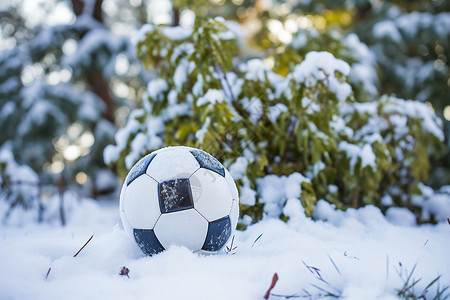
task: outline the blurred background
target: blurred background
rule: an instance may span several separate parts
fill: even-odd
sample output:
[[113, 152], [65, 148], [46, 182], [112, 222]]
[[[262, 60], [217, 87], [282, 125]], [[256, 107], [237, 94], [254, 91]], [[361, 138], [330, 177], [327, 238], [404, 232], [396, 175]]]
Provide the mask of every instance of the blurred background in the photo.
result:
[[[445, 136], [444, 148], [439, 158], [432, 158], [432, 168], [427, 184], [435, 189], [450, 184], [450, 17], [450, 2], [443, 0], [306, 0], [302, 1], [250, 0], [176, 0], [172, 1], [160, 0], [12, 0], [0, 2], [0, 164], [2, 195], [10, 200], [9, 207], [30, 205], [37, 197], [41, 208], [46, 199], [70, 190], [82, 197], [103, 198], [116, 198], [121, 181], [114, 170], [105, 165], [103, 158], [103, 149], [113, 142], [117, 128], [123, 127], [130, 112], [140, 105], [149, 81], [156, 76], [153, 70], [144, 68], [137, 58], [133, 36], [142, 25], [148, 23], [192, 27], [197, 16], [223, 16], [240, 35], [240, 59], [264, 58], [267, 51], [285, 51], [282, 45], [293, 44], [303, 52], [338, 49], [343, 36], [354, 33], [368, 46], [374, 58], [373, 70], [376, 86], [369, 94], [375, 95], [390, 94], [427, 103], [442, 120]], [[267, 59], [263, 62], [281, 76], [289, 71], [278, 67], [275, 61]], [[319, 35], [314, 41], [310, 43], [310, 35]], [[309, 34], [303, 35], [296, 34], [301, 30]]]

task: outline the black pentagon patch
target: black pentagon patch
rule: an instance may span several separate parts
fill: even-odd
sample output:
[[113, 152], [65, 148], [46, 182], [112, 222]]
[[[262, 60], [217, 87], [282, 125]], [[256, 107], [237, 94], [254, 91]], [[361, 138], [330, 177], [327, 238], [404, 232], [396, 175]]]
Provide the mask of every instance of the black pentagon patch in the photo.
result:
[[209, 251], [217, 251], [223, 247], [228, 240], [231, 234], [231, 224], [230, 217], [229, 216], [209, 223], [207, 235], [202, 250]]
[[155, 254], [159, 253], [165, 250], [157, 238], [153, 230], [147, 229], [134, 229], [133, 231], [135, 239], [138, 245], [143, 252], [147, 255], [151, 256]]
[[156, 153], [152, 154], [150, 154], [146, 156], [141, 159], [134, 165], [130, 171], [126, 182], [127, 186], [138, 177], [146, 172], [147, 169], [149, 165], [156, 155]]
[[200, 167], [208, 169], [217, 173], [225, 177], [225, 172], [224, 168], [220, 162], [215, 158], [211, 155], [204, 151], [200, 150], [190, 150], [191, 154], [193, 155], [200, 165]]
[[189, 179], [185, 178], [180, 179], [170, 180], [164, 181], [158, 184], [159, 197], [159, 201], [161, 213], [168, 213], [182, 210], [189, 209], [194, 207], [192, 194], [190, 186]]

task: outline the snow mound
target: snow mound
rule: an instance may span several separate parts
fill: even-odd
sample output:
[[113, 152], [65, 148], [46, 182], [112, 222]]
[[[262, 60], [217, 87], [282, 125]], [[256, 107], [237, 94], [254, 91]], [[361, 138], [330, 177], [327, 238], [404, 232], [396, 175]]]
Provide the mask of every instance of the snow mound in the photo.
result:
[[[274, 273], [278, 274], [279, 279], [273, 290], [272, 294], [306, 296], [311, 293], [312, 299], [321, 299], [323, 292], [319, 288], [325, 289], [349, 300], [374, 299], [396, 299], [397, 290], [404, 286], [404, 276], [416, 265], [413, 278], [422, 280], [415, 286], [418, 294], [434, 279], [442, 273], [439, 283], [442, 288], [450, 284], [448, 250], [450, 246], [450, 239], [445, 238], [450, 232], [449, 224], [443, 222], [432, 226], [406, 226], [393, 224], [389, 219], [405, 218], [405, 212], [393, 211], [387, 221], [378, 209], [372, 206], [357, 210], [337, 211], [325, 201], [319, 201], [316, 211], [317, 222], [305, 217], [296, 218], [301, 207], [298, 202], [289, 200], [284, 209], [286, 214], [294, 215], [287, 223], [269, 218], [248, 227], [246, 231], [237, 231], [231, 252], [210, 256], [204, 256], [193, 253], [184, 247], [174, 246], [160, 254], [150, 257], [144, 256], [136, 244], [132, 242], [118, 224], [119, 217], [117, 203], [110, 202], [106, 203], [83, 199], [74, 203], [73, 213], [65, 228], [57, 225], [28, 223], [21, 226], [0, 224], [0, 269], [4, 271], [0, 285], [0, 299], [57, 299], [64, 295], [64, 299], [226, 299], [261, 299], [270, 285]], [[77, 256], [73, 256], [93, 233], [93, 238]], [[295, 176], [279, 180], [296, 182], [304, 178]], [[426, 294], [431, 298], [437, 292], [434, 285]], [[300, 192], [295, 188], [285, 193], [293, 197]], [[119, 273], [125, 265], [129, 270], [128, 277]], [[269, 299], [280, 299], [272, 295]]]

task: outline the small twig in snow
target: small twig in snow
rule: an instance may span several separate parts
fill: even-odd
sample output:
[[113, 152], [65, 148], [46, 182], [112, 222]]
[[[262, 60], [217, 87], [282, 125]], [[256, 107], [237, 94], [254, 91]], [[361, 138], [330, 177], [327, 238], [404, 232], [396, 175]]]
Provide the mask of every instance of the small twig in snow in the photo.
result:
[[51, 269], [51, 268], [50, 266], [45, 277], [45, 279], [46, 281], [50, 273]]
[[83, 249], [91, 240], [93, 237], [93, 235], [91, 235], [91, 236], [87, 241], [78, 251], [73, 257], [76, 257]]
[[264, 299], [268, 299], [270, 295], [271, 290], [273, 289], [275, 285], [278, 280], [278, 276], [277, 273], [274, 273], [272, 280], [272, 282], [264, 297]]
[[[73, 257], [76, 257], [83, 249], [91, 240], [93, 237], [93, 235], [91, 235], [91, 236], [87, 241], [77, 252]], [[51, 271], [51, 267], [50, 266], [45, 277], [45, 279], [46, 281]]]

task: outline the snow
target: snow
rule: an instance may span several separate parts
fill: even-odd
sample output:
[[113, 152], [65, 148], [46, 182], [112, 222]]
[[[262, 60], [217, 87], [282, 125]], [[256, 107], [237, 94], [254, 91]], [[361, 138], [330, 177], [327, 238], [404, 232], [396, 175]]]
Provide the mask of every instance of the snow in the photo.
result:
[[429, 27], [433, 22], [434, 17], [431, 13], [426, 13], [412, 12], [412, 13], [400, 15], [395, 21], [397, 25], [401, 31], [408, 35], [409, 39], [414, 37], [417, 36], [419, 28], [425, 28]]
[[450, 215], [450, 196], [449, 198], [450, 193], [446, 193], [448, 194], [438, 194], [434, 195], [428, 199], [423, 203], [423, 213], [428, 215], [433, 215], [433, 216], [436, 220], [440, 220], [445, 221]]
[[38, 176], [32, 169], [32, 168], [26, 165], [21, 165], [16, 162], [12, 150], [12, 146], [10, 142], [7, 142], [0, 146], [0, 167], [1, 165], [0, 181], [0, 202], [3, 202], [4, 195], [8, 191], [2, 190], [5, 179], [14, 182], [25, 182], [31, 184], [15, 184], [11, 185], [10, 191], [12, 199], [17, 198], [23, 198], [24, 206], [31, 206], [38, 194], [38, 189], [37, 184], [39, 180]]
[[402, 226], [411, 226], [416, 225], [416, 218], [412, 212], [405, 208], [399, 207], [390, 207], [386, 212], [386, 219], [390, 222], [397, 225]]
[[373, 31], [374, 36], [381, 39], [382, 38], [390, 39], [395, 42], [397, 43], [401, 43], [402, 41], [402, 37], [396, 26], [395, 22], [391, 20], [386, 20], [379, 22], [374, 26]]
[[341, 133], [349, 137], [353, 137], [354, 133], [353, 129], [349, 127], [346, 125], [344, 120], [342, 117], [335, 115], [333, 115], [332, 120], [330, 123], [331, 128], [333, 128], [334, 129], [336, 133]]
[[146, 146], [148, 143], [148, 136], [144, 133], [140, 132], [139, 131], [133, 140], [132, 139], [131, 146], [131, 150], [129, 154], [125, 157], [125, 165], [127, 166], [131, 166], [142, 157], [145, 153]]
[[381, 205], [385, 206], [389, 206], [393, 204], [394, 203], [392, 197], [389, 195], [387, 194], [380, 198]]
[[189, 65], [189, 61], [186, 59], [182, 59], [175, 70], [173, 78], [174, 83], [176, 88], [180, 91], [182, 90], [182, 85], [186, 82], [187, 78]]
[[253, 98], [249, 99], [246, 97], [242, 100], [242, 104], [246, 111], [250, 112], [248, 118], [251, 122], [256, 123], [260, 119], [263, 114], [263, 105], [260, 99], [256, 97], [251, 97]]
[[139, 42], [145, 40], [147, 34], [151, 34], [155, 29], [155, 26], [152, 24], [147, 23], [147, 24], [142, 25], [138, 30], [131, 35], [131, 40], [132, 44], [136, 47]]
[[[92, 121], [97, 121], [101, 116], [100, 112], [104, 110], [104, 104], [100, 98], [94, 92], [86, 91], [81, 93], [82, 100], [77, 113], [80, 118], [85, 120]], [[55, 86], [52, 88], [54, 89], [57, 87]]]
[[20, 83], [18, 79], [13, 77], [11, 77], [9, 78], [4, 80], [1, 86], [1, 90], [3, 94], [6, 94], [13, 93], [18, 90], [20, 89]]
[[95, 185], [97, 189], [101, 191], [110, 190], [115, 190], [117, 186], [120, 186], [119, 179], [118, 181], [117, 175], [110, 170], [106, 169], [104, 169], [97, 172], [95, 179]]
[[[434, 14], [426, 12], [414, 12], [410, 13], [399, 15], [394, 21], [387, 21], [391, 24], [394, 24], [403, 34], [409, 38], [414, 38], [422, 32], [426, 31], [431, 30], [435, 31], [438, 36], [444, 39], [448, 37], [450, 25], [450, 13], [444, 12]], [[385, 29], [388, 31], [392, 29]], [[393, 32], [396, 32], [393, 28]], [[383, 25], [382, 27], [387, 27]]]
[[317, 79], [324, 79], [326, 75], [333, 76], [336, 71], [339, 72], [345, 76], [348, 76], [350, 72], [350, 66], [345, 62], [341, 60], [334, 57], [331, 53], [323, 51], [324, 52], [318, 52], [312, 51], [307, 53], [304, 60], [300, 64], [296, 66], [293, 73], [294, 78], [299, 82], [303, 82], [309, 77], [313, 77]]
[[[224, 91], [225, 97], [229, 103], [235, 99], [237, 95], [239, 95], [241, 92], [242, 87], [244, 83], [244, 79], [238, 77], [236, 73], [232, 72], [226, 72], [228, 73], [224, 73], [224, 76], [220, 75], [221, 86], [226, 88], [222, 90]], [[203, 87], [203, 82], [202, 85]]]
[[0, 117], [1, 119], [5, 119], [9, 116], [11, 116], [15, 113], [16, 109], [16, 105], [14, 101], [6, 101], [6, 102], [3, 106], [1, 111], [0, 112]]
[[269, 217], [278, 217], [282, 211], [282, 205], [285, 200], [284, 193], [283, 193], [285, 181], [285, 176], [281, 177], [276, 175], [271, 174], [257, 179], [258, 193], [262, 197], [258, 200], [264, 204], [264, 209], [267, 213]]
[[245, 77], [248, 80], [260, 81], [264, 81], [265, 79], [265, 74], [268, 70], [268, 69], [262, 60], [258, 59], [252, 59], [248, 61], [247, 60], [246, 64], [241, 66], [241, 71], [246, 72]]
[[192, 92], [194, 96], [201, 96], [203, 93], [203, 87], [204, 81], [203, 83], [203, 78], [199, 73], [197, 76], [197, 79], [192, 89]]
[[301, 100], [302, 107], [306, 109], [308, 113], [320, 112], [320, 105], [316, 103], [311, 99], [307, 97], [303, 97]]
[[168, 86], [167, 82], [163, 79], [159, 78], [155, 78], [148, 83], [147, 90], [148, 96], [155, 100], [156, 101], [162, 101], [163, 99], [163, 93], [168, 90]]
[[352, 108], [354, 108], [357, 112], [362, 113], [366, 113], [370, 115], [376, 115], [377, 113], [377, 109], [378, 103], [376, 102], [365, 102], [363, 103], [352, 103]]
[[347, 156], [350, 160], [350, 167], [352, 171], [354, 168], [360, 158], [362, 168], [369, 166], [375, 169], [376, 167], [376, 157], [370, 144], [365, 144], [361, 146], [349, 143], [345, 141], [341, 141], [338, 146], [339, 150], [345, 152]]
[[[331, 53], [323, 51], [321, 52], [312, 51], [307, 53], [304, 60], [300, 64], [296, 65], [293, 71], [286, 77], [286, 81], [288, 81], [292, 78], [299, 83], [303, 83], [308, 87], [313, 87], [320, 81], [328, 82], [328, 89], [332, 92], [336, 94], [337, 98], [340, 102], [344, 101], [351, 95], [352, 91], [351, 86], [346, 82], [341, 82], [336, 76], [336, 72], [340, 73], [344, 76], [348, 76], [350, 73], [350, 66], [342, 60], [335, 58]], [[277, 85], [278, 90], [285, 90], [287, 86], [287, 83]]]
[[172, 40], [177, 41], [183, 40], [188, 38], [192, 35], [193, 29], [179, 26], [172, 27], [168, 26], [164, 26], [161, 30], [164, 35], [168, 38]]
[[442, 186], [439, 190], [435, 191], [430, 187], [422, 183], [419, 183], [418, 186], [422, 195], [414, 195], [412, 198], [412, 204], [422, 209], [421, 218], [423, 220], [430, 220], [431, 217], [435, 220], [439, 222], [446, 222], [450, 215], [450, 185]]
[[433, 24], [435, 30], [442, 39], [447, 40], [450, 29], [450, 13], [448, 12], [443, 12], [436, 15], [436, 18], [434, 22], [431, 23]]
[[273, 106], [270, 106], [269, 108], [268, 117], [270, 121], [275, 123], [279, 116], [284, 112], [288, 111], [288, 110], [287, 106], [281, 103], [278, 103]]
[[[127, 145], [128, 138], [131, 134], [139, 131], [141, 125], [136, 119], [137, 117], [142, 116], [144, 110], [133, 110], [130, 114], [128, 121], [124, 127], [116, 133], [115, 138], [115, 145], [109, 145], [105, 147], [103, 155], [105, 163], [108, 164], [118, 159], [120, 155], [120, 152], [124, 150]], [[129, 165], [128, 168], [131, 168], [132, 165]]]
[[298, 223], [302, 222], [305, 218], [304, 211], [304, 209], [301, 203], [298, 199], [294, 198], [289, 198], [286, 202], [286, 203], [283, 209], [283, 214], [289, 218], [290, 225], [291, 224], [300, 225], [302, 225]]
[[[298, 172], [294, 172], [288, 176], [267, 175], [256, 180], [257, 182], [258, 194], [261, 195], [259, 202], [264, 204], [264, 214], [269, 217], [277, 218], [283, 211], [283, 204], [292, 200], [292, 201], [300, 203], [301, 189], [301, 184], [304, 182], [310, 182], [310, 180]], [[246, 195], [249, 191], [241, 188], [241, 203], [247, 203]]]
[[220, 32], [216, 35], [212, 34], [213, 38], [216, 36], [218, 37], [215, 39], [222, 40], [230, 40], [236, 38], [236, 34], [233, 31], [229, 30], [225, 32]]
[[173, 90], [170, 90], [170, 91], [167, 96], [167, 98], [169, 106], [172, 106], [177, 105], [178, 99], [178, 95], [177, 91]]
[[205, 120], [204, 124], [202, 126], [199, 130], [196, 131], [195, 136], [199, 143], [203, 143], [204, 138], [206, 133], [207, 133], [209, 126], [210, 126], [211, 118], [208, 116]]
[[332, 92], [336, 93], [336, 95], [337, 99], [341, 102], [345, 101], [352, 93], [352, 89], [349, 83], [341, 83], [333, 77], [329, 79], [329, 90]]
[[[444, 134], [441, 128], [442, 124], [441, 120], [437, 118], [433, 111], [431, 107], [424, 103], [418, 101], [410, 100], [406, 100], [394, 97], [384, 97], [380, 100], [387, 102], [383, 108], [384, 112], [389, 114], [393, 114], [397, 113], [406, 116], [410, 118], [415, 118], [422, 119], [422, 128], [429, 133], [433, 135], [443, 142], [444, 138]], [[401, 126], [397, 126], [396, 129], [401, 129]], [[392, 116], [391, 119], [392, 122]]]
[[55, 115], [55, 110], [54, 106], [50, 103], [46, 101], [36, 101], [36, 103], [32, 105], [28, 114], [24, 118], [22, 122], [19, 126], [19, 133], [23, 135], [31, 128], [35, 126], [42, 126], [46, 120]]
[[378, 92], [377, 83], [378, 85], [378, 76], [376, 72], [376, 58], [367, 45], [361, 42], [356, 34], [353, 33], [346, 36], [344, 40], [344, 43], [349, 49], [356, 62], [352, 64], [350, 73], [349, 78], [351, 82], [360, 84], [365, 91], [370, 95], [375, 96]]
[[292, 40], [291, 45], [296, 49], [300, 49], [307, 45], [307, 37], [304, 31], [300, 30], [295, 38]]
[[[66, 227], [45, 223], [39, 225], [33, 222], [19, 224], [1, 223], [0, 269], [4, 271], [0, 285], [0, 299], [56, 299], [64, 295], [64, 299], [219, 299], [234, 299], [241, 300], [262, 299], [271, 283], [274, 273], [278, 274], [279, 279], [272, 291], [273, 294], [301, 296], [312, 299], [326, 299], [318, 287], [340, 295], [347, 300], [376, 299], [399, 299], [396, 295], [406, 277], [416, 264], [413, 279], [422, 279], [415, 288], [417, 295], [441, 273], [439, 282], [441, 289], [450, 284], [448, 249], [450, 245], [450, 240], [445, 238], [450, 229], [447, 223], [432, 225], [397, 225], [384, 218], [379, 210], [372, 206], [357, 210], [335, 211], [332, 206], [324, 201], [318, 203], [316, 211], [317, 222], [300, 215], [302, 209], [298, 202], [289, 200], [283, 212], [293, 217], [286, 223], [270, 217], [236, 233], [233, 246], [238, 246], [231, 253], [205, 256], [193, 253], [183, 246], [173, 246], [154, 257], [146, 257], [134, 242], [130, 240], [120, 225], [117, 201], [100, 202], [87, 199], [82, 199], [74, 202]], [[77, 256], [73, 257], [91, 235], [95, 236]], [[435, 295], [437, 286], [432, 286], [427, 293], [427, 298]], [[123, 266], [129, 269], [129, 277], [119, 275]], [[268, 299], [286, 299], [272, 295]], [[0, 206], [0, 211], [4, 212], [4, 206]]]
[[254, 58], [249, 60], [244, 64], [240, 65], [240, 71], [245, 73], [245, 79], [252, 81], [259, 81], [263, 82], [266, 81], [266, 76], [269, 81], [274, 86], [285, 79], [283, 77], [271, 71], [265, 64], [261, 59]]
[[299, 173], [298, 172], [294, 172], [287, 177], [284, 189], [285, 194], [288, 199], [293, 198], [300, 198], [301, 192], [301, 183], [306, 182], [310, 182], [310, 180]]
[[242, 205], [246, 205], [251, 206], [255, 205], [256, 201], [256, 191], [247, 186], [243, 186], [242, 188], [241, 186], [241, 193], [240, 191], [241, 197], [240, 202]]
[[313, 178], [317, 176], [318, 175], [320, 171], [324, 170], [326, 167], [325, 163], [322, 161], [318, 161], [313, 165], [311, 166], [309, 171], [311, 172], [311, 176], [308, 174], [306, 175], [310, 176], [309, 178]]
[[111, 59], [114, 53], [117, 53], [128, 46], [128, 38], [112, 34], [108, 30], [102, 29], [93, 29], [88, 31], [78, 44], [77, 50], [71, 54], [67, 55], [62, 58], [62, 65], [69, 67], [72, 69], [75, 75], [80, 75], [76, 73], [83, 72], [79, 70], [81, 66], [87, 67], [91, 67], [91, 65], [96, 65], [101, 66], [103, 75], [110, 76], [114, 73], [115, 59]]
[[220, 103], [225, 101], [225, 96], [223, 91], [221, 90], [213, 89], [209, 89], [204, 95], [197, 100], [197, 106], [200, 106], [206, 104], [211, 104]]

